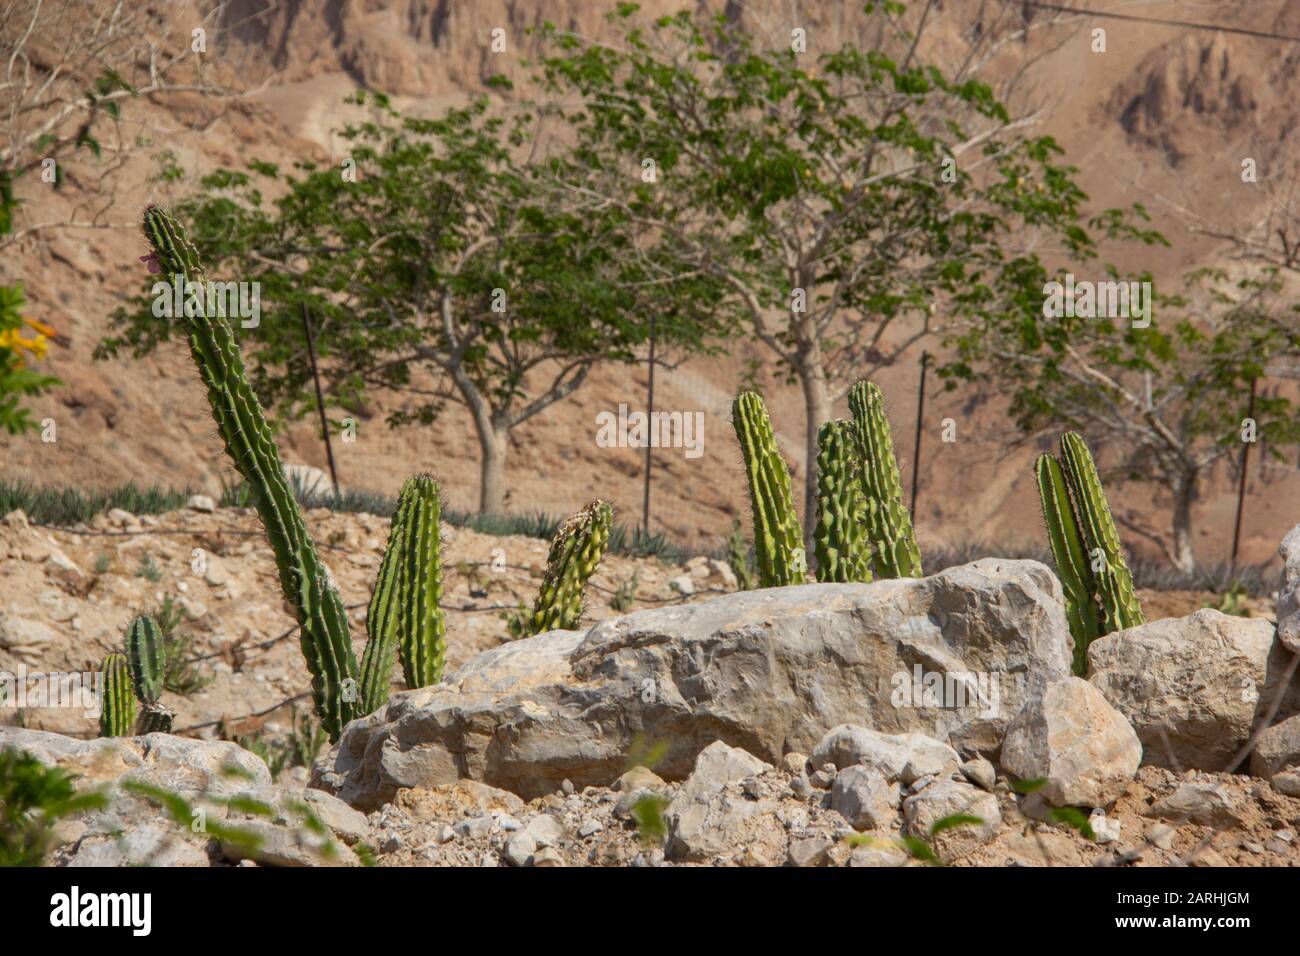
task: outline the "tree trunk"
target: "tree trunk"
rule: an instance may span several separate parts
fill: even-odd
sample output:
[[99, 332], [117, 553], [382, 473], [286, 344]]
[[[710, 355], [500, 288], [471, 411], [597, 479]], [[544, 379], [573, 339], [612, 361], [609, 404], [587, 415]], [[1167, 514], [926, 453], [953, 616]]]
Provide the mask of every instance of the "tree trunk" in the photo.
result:
[[805, 406], [805, 437], [806, 465], [804, 477], [804, 508], [803, 521], [806, 553], [811, 556], [813, 552], [812, 540], [817, 518], [817, 481], [818, 431], [820, 426], [831, 418], [832, 406], [828, 384], [818, 356], [816, 361], [807, 359], [797, 370], [804, 396]]
[[484, 514], [502, 514], [504, 510], [506, 492], [505, 469], [508, 448], [509, 428], [498, 425], [492, 425], [485, 431], [480, 429], [478, 434], [481, 452], [479, 513]]
[[1196, 565], [1194, 554], [1191, 523], [1192, 517], [1192, 507], [1197, 495], [1197, 474], [1189, 473], [1177, 479], [1173, 488], [1174, 504], [1172, 525], [1173, 535], [1173, 559], [1176, 567], [1181, 571], [1189, 573], [1195, 571]]

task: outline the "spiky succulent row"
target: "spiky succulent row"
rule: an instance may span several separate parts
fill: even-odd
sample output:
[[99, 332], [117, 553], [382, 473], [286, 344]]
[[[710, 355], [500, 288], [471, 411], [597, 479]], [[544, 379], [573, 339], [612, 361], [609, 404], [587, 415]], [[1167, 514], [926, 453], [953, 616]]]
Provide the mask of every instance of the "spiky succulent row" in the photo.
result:
[[131, 678], [126, 657], [120, 653], [111, 653], [105, 657], [101, 667], [100, 737], [115, 737], [130, 736], [134, 733], [136, 720], [136, 701], [131, 684]]
[[807, 583], [807, 562], [800, 523], [794, 506], [788, 469], [777, 446], [774, 432], [765, 403], [757, 392], [746, 391], [737, 396], [733, 405], [733, 424], [742, 453], [750, 495], [754, 544], [760, 588]]
[[1059, 460], [1047, 454], [1036, 460], [1036, 475], [1050, 547], [1066, 600], [1067, 616], [1074, 645], [1074, 671], [1081, 676], [1087, 673], [1087, 648], [1096, 637], [1145, 623], [1121, 543], [1095, 463], [1082, 437], [1072, 431], [1062, 435]]
[[612, 521], [612, 507], [607, 501], [596, 500], [566, 520], [556, 532], [549, 549], [546, 570], [530, 617], [530, 633], [535, 634], [558, 629], [573, 629], [580, 621], [584, 610], [585, 590], [588, 580], [595, 571], [609, 543]]
[[[302, 514], [284, 472], [272, 432], [247, 378], [241, 355], [227, 319], [220, 315], [191, 314], [188, 308], [184, 318], [192, 357], [204, 383], [215, 422], [230, 459], [250, 489], [275, 559], [282, 592], [297, 612], [301, 648], [312, 679], [313, 701], [322, 726], [332, 742], [337, 739], [344, 725], [360, 713], [356, 682], [358, 672], [344, 606], [307, 532]], [[173, 218], [157, 206], [149, 206], [144, 214], [144, 232], [164, 275], [178, 275], [194, 283], [207, 280], [197, 252]]]

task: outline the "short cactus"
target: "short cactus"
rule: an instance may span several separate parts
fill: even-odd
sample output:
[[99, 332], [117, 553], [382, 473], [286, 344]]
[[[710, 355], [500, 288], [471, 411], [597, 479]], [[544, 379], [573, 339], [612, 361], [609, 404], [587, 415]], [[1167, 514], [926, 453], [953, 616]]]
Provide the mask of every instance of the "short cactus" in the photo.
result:
[[550, 546], [545, 573], [531, 616], [531, 635], [558, 629], [574, 629], [581, 620], [585, 604], [585, 590], [588, 580], [596, 570], [609, 542], [612, 520], [612, 508], [608, 502], [596, 500], [566, 520], [557, 531]]
[[838, 420], [823, 424], [819, 429], [818, 482], [818, 518], [814, 537], [817, 580], [821, 582], [868, 582], [872, 580], [870, 545], [867, 538], [867, 503], [863, 494], [859, 474], [860, 465], [852, 421]]
[[393, 665], [396, 659], [399, 633], [401, 626], [401, 582], [405, 552], [404, 547], [414, 495], [412, 483], [409, 479], [404, 486], [390, 523], [389, 537], [367, 611], [366, 623], [368, 639], [360, 664], [359, 688], [362, 711], [368, 714], [378, 709], [388, 699]]
[[122, 653], [111, 653], [105, 657], [101, 667], [101, 694], [100, 737], [117, 737], [132, 736], [136, 721], [136, 701], [132, 686], [130, 670], [127, 659]]
[[132, 682], [137, 698], [144, 704], [157, 704], [163, 690], [166, 657], [162, 632], [156, 621], [147, 615], [136, 618], [129, 627], [126, 638], [126, 653]]
[[1060, 459], [1062, 470], [1072, 492], [1080, 529], [1087, 548], [1095, 588], [1101, 611], [1100, 633], [1105, 634], [1143, 624], [1145, 619], [1136, 596], [1133, 581], [1094, 461], [1081, 436], [1072, 431], [1062, 435]]
[[807, 561], [802, 530], [793, 501], [789, 472], [776, 444], [774, 432], [764, 401], [755, 391], [741, 392], [733, 404], [733, 424], [741, 450], [750, 493], [754, 544], [758, 568], [759, 587], [764, 588], [807, 583]]
[[874, 383], [863, 380], [856, 383], [850, 390], [849, 399], [861, 461], [860, 471], [863, 491], [867, 501], [867, 525], [869, 542], [872, 548], [875, 575], [880, 578], [919, 577], [922, 573], [921, 560], [910, 513], [904, 504], [901, 479], [893, 448], [890, 426], [884, 410], [883, 395]]
[[[193, 360], [203, 380], [217, 427], [230, 459], [249, 488], [273, 552], [283, 593], [297, 613], [301, 646], [311, 677], [315, 709], [330, 740], [336, 741], [344, 725], [359, 713], [357, 670], [346, 614], [340, 597], [308, 536], [302, 514], [283, 472], [281, 460], [268, 423], [248, 381], [241, 356], [229, 323], [222, 315], [191, 315], [188, 308], [184, 317]], [[207, 279], [196, 251], [174, 219], [159, 207], [150, 205], [144, 214], [144, 232], [164, 275], [180, 275], [195, 283]]]
[[1035, 471], [1049, 543], [1063, 589], [1068, 623], [1073, 642], [1073, 667], [1076, 675], [1086, 676], [1088, 647], [1099, 635], [1099, 610], [1095, 598], [1095, 589], [1086, 544], [1078, 527], [1066, 482], [1058, 461], [1052, 455], [1042, 455], [1036, 460]]
[[134, 620], [128, 630], [126, 640], [126, 656], [134, 691], [141, 705], [139, 733], [170, 732], [174, 716], [170, 710], [160, 704], [160, 699], [164, 686], [166, 667], [165, 643], [161, 629], [153, 617], [141, 616]]

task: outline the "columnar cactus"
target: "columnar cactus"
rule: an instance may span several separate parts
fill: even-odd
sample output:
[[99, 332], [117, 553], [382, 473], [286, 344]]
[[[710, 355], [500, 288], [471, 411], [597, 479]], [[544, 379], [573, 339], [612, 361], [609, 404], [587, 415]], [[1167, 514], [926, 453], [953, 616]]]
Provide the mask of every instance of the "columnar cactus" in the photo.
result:
[[856, 383], [850, 390], [849, 401], [861, 458], [861, 482], [868, 505], [867, 520], [868, 536], [872, 549], [875, 575], [880, 578], [917, 577], [922, 575], [921, 560], [910, 513], [904, 504], [901, 479], [893, 448], [890, 426], [883, 407], [883, 394], [874, 383], [863, 380]]
[[819, 429], [818, 482], [818, 518], [815, 533], [816, 576], [819, 582], [868, 582], [872, 580], [871, 551], [866, 532], [867, 506], [859, 477], [860, 466], [852, 421], [838, 420], [823, 424]]
[[119, 653], [111, 653], [105, 657], [101, 667], [101, 698], [100, 737], [120, 737], [133, 735], [136, 719], [136, 703], [127, 658]]
[[403, 497], [409, 504], [402, 518], [406, 528], [402, 532], [398, 644], [406, 685], [411, 689], [435, 684], [441, 677], [445, 661], [445, 622], [440, 604], [442, 593], [442, 568], [440, 554], [440, 492], [438, 484], [427, 474], [409, 478], [403, 489]]
[[1074, 673], [1086, 677], [1088, 645], [1099, 636], [1099, 610], [1095, 598], [1095, 589], [1086, 544], [1078, 527], [1066, 482], [1058, 461], [1052, 455], [1042, 455], [1036, 460], [1035, 472], [1050, 546], [1064, 594], [1068, 623], [1074, 646]]
[[396, 658], [401, 622], [401, 580], [405, 562], [405, 544], [414, 497], [413, 479], [408, 479], [403, 488], [390, 523], [389, 537], [368, 608], [366, 622], [368, 641], [360, 663], [359, 687], [362, 709], [366, 714], [376, 711], [388, 698], [392, 668]]
[[1100, 633], [1105, 634], [1146, 623], [1136, 596], [1132, 578], [1094, 461], [1084, 441], [1076, 432], [1066, 432], [1061, 439], [1061, 466], [1073, 494], [1081, 531], [1086, 544], [1095, 587], [1101, 610]]
[[580, 622], [584, 609], [586, 583], [596, 570], [608, 545], [612, 523], [612, 508], [608, 502], [597, 500], [566, 520], [557, 531], [550, 546], [545, 573], [531, 616], [530, 634], [536, 634], [558, 629], [573, 629]]
[[[205, 385], [214, 418], [229, 457], [249, 488], [273, 551], [283, 594], [295, 609], [300, 629], [300, 643], [311, 677], [315, 709], [331, 741], [337, 740], [343, 726], [360, 712], [356, 682], [357, 668], [344, 606], [306, 530], [303, 517], [285, 476], [272, 433], [245, 374], [243, 362], [228, 321], [221, 315], [192, 315], [189, 307], [184, 318], [193, 359]], [[207, 279], [196, 251], [174, 219], [157, 206], [149, 206], [144, 215], [144, 231], [164, 275], [179, 275], [194, 283]]]
[[142, 616], [136, 618], [129, 627], [126, 639], [126, 657], [135, 694], [142, 706], [139, 729], [141, 733], [170, 732], [174, 715], [159, 702], [164, 686], [166, 659], [164, 639], [161, 629], [152, 617]]
[[733, 424], [742, 453], [751, 499], [754, 546], [758, 566], [759, 586], [763, 588], [807, 583], [807, 562], [801, 526], [793, 502], [789, 472], [776, 444], [773, 428], [763, 399], [756, 392], [746, 391], [737, 396], [733, 405]]

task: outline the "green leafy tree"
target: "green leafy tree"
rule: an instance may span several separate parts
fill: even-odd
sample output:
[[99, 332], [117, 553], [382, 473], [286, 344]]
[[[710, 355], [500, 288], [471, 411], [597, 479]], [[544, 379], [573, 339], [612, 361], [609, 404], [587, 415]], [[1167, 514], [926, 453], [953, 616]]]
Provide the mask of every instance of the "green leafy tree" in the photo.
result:
[[[849, 387], [960, 317], [988, 316], [1023, 303], [1035, 245], [1077, 257], [1092, 255], [1094, 238], [1077, 222], [1083, 195], [1052, 138], [1028, 136], [1023, 118], [1014, 117], [991, 89], [963, 67], [951, 76], [921, 57], [918, 30], [904, 4], [867, 4], [860, 34], [876, 38], [865, 45], [846, 35], [819, 38], [819, 53], [803, 52], [788, 33], [768, 44], [724, 16], [706, 19], [685, 12], [643, 24], [634, 4], [621, 4], [611, 18], [624, 32], [620, 43], [593, 43], [549, 24], [543, 27], [542, 79], [567, 109], [579, 148], [570, 167], [554, 171], [554, 188], [588, 201], [593, 209], [618, 208], [632, 221], [663, 232], [687, 261], [722, 284], [753, 336], [765, 344], [803, 395], [805, 415], [805, 529], [815, 517], [817, 434]], [[1106, 232], [1120, 231], [1127, 220], [1111, 214], [1096, 221]]]
[[[1051, 316], [1048, 310], [999, 315], [954, 337], [963, 359], [960, 375], [988, 382], [1009, 398], [1012, 417], [1026, 436], [1075, 428], [1104, 454], [1105, 471], [1110, 478], [1160, 490], [1169, 514], [1168, 532], [1162, 533], [1123, 513], [1124, 496], [1112, 495], [1117, 521], [1156, 544], [1175, 567], [1195, 571], [1193, 509], [1208, 471], [1223, 458], [1236, 465], [1244, 440], [1261, 442], [1265, 453], [1281, 459], [1283, 449], [1300, 441], [1295, 404], [1283, 395], [1258, 395], [1251, 424], [1246, 422], [1252, 380], [1263, 375], [1269, 362], [1300, 359], [1300, 329], [1277, 270], [1265, 267], [1234, 281], [1223, 270], [1201, 270], [1190, 275], [1183, 295], [1157, 299], [1148, 325], [1123, 318]], [[1037, 278], [1045, 285], [1051, 278], [1044, 271]], [[1140, 501], [1150, 502], [1150, 491], [1143, 490]]]
[[[297, 176], [257, 162], [249, 172], [220, 171], [202, 179], [203, 192], [177, 207], [213, 273], [261, 283], [262, 322], [240, 336], [259, 396], [290, 416], [315, 407], [301, 310], [310, 314], [332, 403], [354, 409], [374, 390], [403, 397], [389, 424], [431, 421], [449, 401], [465, 406], [473, 422], [481, 454], [480, 511], [500, 512], [507, 494], [505, 467], [511, 430], [577, 390], [598, 362], [634, 362], [654, 323], [659, 340], [688, 350], [707, 348], [708, 336], [722, 331], [719, 283], [674, 259], [671, 245], [615, 208], [599, 212], [561, 199], [540, 184], [543, 173], [555, 159], [533, 136], [537, 114], [521, 107], [509, 119], [490, 110], [486, 97], [432, 119], [401, 115], [383, 95], [357, 94], [351, 101], [371, 107], [370, 120], [342, 129], [356, 171], [305, 166]], [[101, 343], [100, 356], [127, 350], [142, 356], [175, 333], [176, 324], [153, 317], [150, 295], [141, 295], [114, 317], [117, 334]], [[263, 179], [276, 182], [284, 195], [269, 204], [258, 187]]]

